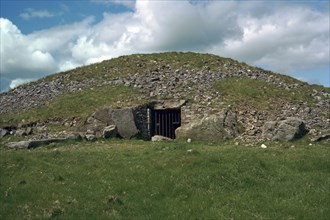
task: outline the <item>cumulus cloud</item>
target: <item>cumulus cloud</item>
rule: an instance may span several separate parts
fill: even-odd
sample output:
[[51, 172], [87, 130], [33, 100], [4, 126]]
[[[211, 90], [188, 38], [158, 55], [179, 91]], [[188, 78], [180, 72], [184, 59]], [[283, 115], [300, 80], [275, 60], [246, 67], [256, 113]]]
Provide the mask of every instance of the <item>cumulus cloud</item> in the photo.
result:
[[17, 78], [19, 79], [15, 79], [11, 81], [9, 87], [12, 89], [16, 87], [25, 83], [31, 82], [32, 81], [36, 79], [23, 79]]
[[7, 19], [0, 18], [1, 36], [1, 41], [7, 43], [1, 44], [1, 74], [6, 76], [10, 78], [18, 78], [22, 76], [28, 76], [30, 79], [32, 75], [33, 76], [40, 77], [40, 74], [45, 73], [50, 73], [56, 69], [56, 62], [50, 52], [37, 47], [30, 47], [33, 40], [28, 36], [23, 35], [18, 28]]
[[[130, 2], [132, 10], [116, 14], [104, 13], [101, 21], [97, 22], [91, 17], [85, 19], [80, 22], [59, 26], [25, 35], [9, 20], [1, 18], [1, 40], [6, 43], [1, 46], [1, 75], [11, 80], [37, 78], [44, 75], [96, 62], [126, 54], [177, 50], [207, 52], [229, 57], [255, 65], [268, 67], [273, 70], [281, 72], [288, 72], [313, 68], [317, 66], [329, 64], [329, 10], [317, 10], [307, 5], [295, 5], [291, 3], [282, 3], [276, 7], [275, 3], [249, 1], [245, 2], [231, 1], [147, 1], [139, 0]], [[116, 1], [110, 1], [114, 3], [124, 3]]]
[[10, 79], [23, 78], [37, 78], [61, 70], [66, 70], [60, 65], [63, 65], [69, 68], [84, 64], [83, 62], [70, 65], [64, 62], [72, 60], [72, 49], [74, 46], [75, 40], [82, 34], [88, 32], [90, 24], [94, 19], [88, 18], [81, 22], [40, 31], [27, 35], [22, 34], [18, 28], [11, 22], [8, 19], [0, 18], [1, 41], [6, 43], [1, 45], [1, 75], [5, 76]]
[[290, 72], [299, 69], [313, 68], [322, 65], [326, 65], [329, 61], [329, 14], [324, 14], [305, 7], [297, 7], [293, 8], [287, 8], [279, 9], [272, 14], [261, 18], [249, 17], [240, 18], [239, 23], [243, 30], [243, 35], [241, 39], [228, 39], [224, 45], [220, 45], [215, 49], [215, 53], [221, 52], [225, 55], [254, 64], [269, 66], [280, 72]]
[[55, 15], [47, 10], [43, 9], [45, 10], [37, 10], [32, 8], [28, 8], [26, 9], [25, 9], [23, 13], [20, 14], [20, 18], [21, 17], [26, 20], [28, 20], [32, 18], [47, 18], [54, 17]]

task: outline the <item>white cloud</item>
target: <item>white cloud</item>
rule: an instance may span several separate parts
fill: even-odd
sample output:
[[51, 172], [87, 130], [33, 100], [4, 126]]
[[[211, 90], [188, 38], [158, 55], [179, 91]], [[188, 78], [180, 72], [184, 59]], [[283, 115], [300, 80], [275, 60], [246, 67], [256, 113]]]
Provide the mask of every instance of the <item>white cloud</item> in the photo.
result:
[[31, 76], [39, 77], [43, 73], [49, 73], [56, 69], [56, 62], [50, 53], [47, 51], [37, 47], [28, 47], [32, 42], [30, 38], [22, 34], [16, 26], [12, 24], [9, 20], [0, 18], [0, 23], [1, 41], [6, 43], [1, 44], [1, 63], [0, 70], [1, 74], [6, 76], [12, 78], [26, 77], [31, 78]]
[[[136, 15], [141, 21], [141, 26], [149, 29], [150, 37], [153, 41], [151, 46], [156, 49], [161, 50], [205, 50], [213, 44], [222, 42], [228, 36], [235, 38], [241, 34], [241, 31], [236, 21], [236, 17], [226, 11], [234, 9], [237, 3], [229, 2], [211, 2], [207, 5], [201, 4], [195, 4], [193, 5], [186, 1], [177, 1], [174, 5], [173, 1], [138, 1], [136, 5]], [[163, 10], [167, 8], [171, 8], [171, 10]]]
[[[74, 42], [82, 33], [87, 33], [90, 28], [90, 24], [94, 19], [88, 18], [81, 22], [40, 31], [27, 35], [22, 34], [18, 28], [7, 19], [0, 18], [0, 23], [1, 41], [6, 43], [1, 45], [1, 64], [0, 68], [1, 75], [5, 76], [9, 79], [24, 78], [38, 78], [57, 71], [66, 70], [69, 66], [74, 67], [84, 64], [84, 62], [75, 62], [72, 57], [72, 47], [74, 47]], [[72, 63], [72, 65], [68, 65], [68, 63]]]
[[47, 10], [43, 9], [45, 10], [37, 10], [32, 8], [28, 8], [26, 9], [25, 9], [23, 13], [20, 14], [20, 18], [21, 17], [26, 20], [28, 20], [32, 18], [47, 18], [54, 17], [55, 15]]
[[31, 82], [32, 81], [36, 79], [23, 79], [17, 78], [19, 79], [12, 80], [9, 86], [12, 90], [14, 88], [25, 83]]
[[116, 14], [104, 13], [102, 20], [97, 23], [90, 17], [76, 23], [51, 28], [25, 35], [21, 33], [17, 27], [8, 20], [1, 18], [1, 40], [6, 43], [1, 45], [1, 74], [12, 80], [17, 78], [24, 79], [37, 78], [43, 75], [84, 65], [125, 54], [154, 52], [174, 50], [207, 52], [230, 57], [258, 66], [267, 66], [274, 71], [287, 72], [310, 69], [317, 66], [329, 64], [329, 10], [319, 11], [306, 5], [300, 5], [282, 2], [278, 5], [266, 2], [208, 1], [197, 1], [193, 3], [186, 1], [149, 1], [137, 0], [135, 4], [134, 10]]
[[316, 67], [322, 65], [326, 65], [329, 61], [329, 14], [326, 15], [304, 7], [297, 7], [295, 8], [289, 8], [280, 9], [271, 14], [258, 19], [254, 17], [245, 17], [240, 19], [239, 23], [242, 28], [244, 33], [242, 38], [234, 40], [228, 39], [224, 45], [219, 45], [215, 50], [216, 53], [221, 51], [224, 55], [228, 56], [257, 65], [266, 65], [277, 71], [284, 72], [291, 72], [297, 69], [303, 69]]

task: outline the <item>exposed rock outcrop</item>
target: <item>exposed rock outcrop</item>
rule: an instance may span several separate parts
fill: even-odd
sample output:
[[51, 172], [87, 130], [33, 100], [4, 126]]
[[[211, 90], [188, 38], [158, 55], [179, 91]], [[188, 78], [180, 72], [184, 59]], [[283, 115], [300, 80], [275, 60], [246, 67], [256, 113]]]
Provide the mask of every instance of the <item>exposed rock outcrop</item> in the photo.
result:
[[192, 138], [200, 140], [212, 140], [210, 141], [225, 140], [235, 138], [238, 134], [236, 113], [230, 109], [226, 109], [220, 114], [207, 116], [200, 120], [194, 121], [188, 124], [182, 126], [176, 129], [176, 138]]
[[328, 131], [323, 131], [322, 133], [311, 140], [311, 141], [316, 142], [322, 141], [326, 141], [330, 142], [330, 130], [326, 130]]
[[0, 138], [4, 137], [10, 134], [10, 132], [6, 129], [0, 129]]
[[119, 136], [126, 139], [130, 139], [138, 135], [139, 131], [136, 126], [132, 108], [120, 109], [115, 109], [107, 108], [99, 110], [94, 113], [89, 117], [87, 119], [85, 123], [86, 128], [95, 132], [97, 137], [101, 137], [104, 133], [104, 129], [109, 126], [115, 125]]
[[300, 119], [296, 118], [286, 118], [288, 119], [277, 121], [269, 121], [265, 123], [262, 134], [265, 139], [276, 141], [292, 141], [298, 139], [302, 137], [306, 134], [308, 133], [308, 131], [305, 126], [304, 122]]

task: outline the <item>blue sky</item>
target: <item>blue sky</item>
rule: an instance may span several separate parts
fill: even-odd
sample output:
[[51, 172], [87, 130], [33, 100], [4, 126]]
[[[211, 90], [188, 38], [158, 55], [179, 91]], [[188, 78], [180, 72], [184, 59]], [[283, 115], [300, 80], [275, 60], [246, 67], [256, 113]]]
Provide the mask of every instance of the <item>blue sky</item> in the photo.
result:
[[0, 69], [1, 91], [5, 91], [27, 81], [35, 80], [47, 75], [123, 55], [137, 53], [148, 53], [166, 51], [191, 51], [216, 54], [220, 56], [228, 57], [277, 72], [290, 75], [301, 80], [330, 87], [329, 62], [329, 1], [314, 1], [310, 0], [300, 1], [185, 1], [145, 0], [131, 1], [109, 0], [61, 1], [50, 0], [46, 1], [38, 0], [33, 1], [25, 0], [1, 0], [0, 28], [1, 32], [0, 44], [1, 48]]

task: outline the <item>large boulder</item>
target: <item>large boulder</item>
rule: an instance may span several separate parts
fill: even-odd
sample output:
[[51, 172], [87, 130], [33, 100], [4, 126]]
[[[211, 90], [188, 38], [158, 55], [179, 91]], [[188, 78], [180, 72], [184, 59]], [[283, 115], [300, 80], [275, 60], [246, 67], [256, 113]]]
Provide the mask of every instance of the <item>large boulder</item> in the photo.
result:
[[186, 125], [184, 125], [176, 129], [176, 138], [188, 138], [202, 140], [207, 140], [214, 141], [231, 139], [236, 137], [238, 133], [237, 124], [237, 117], [235, 112], [229, 108], [222, 111], [224, 112], [218, 114], [207, 116], [198, 121], [193, 121]]
[[121, 109], [111, 109], [110, 108], [106, 109], [98, 110], [89, 117], [87, 119], [85, 123], [87, 129], [95, 132], [97, 137], [102, 137], [104, 128], [111, 125], [115, 125], [117, 129], [119, 136], [126, 139], [130, 139], [138, 135], [139, 131], [136, 126], [133, 111], [131, 108]]
[[308, 131], [305, 126], [304, 122], [300, 119], [291, 117], [293, 118], [288, 118], [283, 120], [277, 121], [269, 121], [264, 124], [262, 133], [262, 137], [265, 139], [275, 141], [292, 141], [298, 139], [302, 137], [306, 134], [308, 133]]

